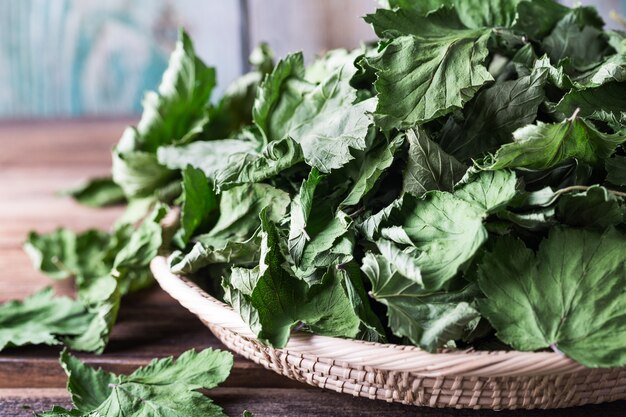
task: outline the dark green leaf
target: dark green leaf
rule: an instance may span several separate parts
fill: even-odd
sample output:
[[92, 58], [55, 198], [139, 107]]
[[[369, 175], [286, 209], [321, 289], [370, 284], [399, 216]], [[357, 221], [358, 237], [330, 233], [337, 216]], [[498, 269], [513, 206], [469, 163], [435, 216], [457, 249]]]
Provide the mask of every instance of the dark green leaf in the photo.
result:
[[530, 75], [522, 77], [516, 80], [498, 82], [480, 92], [463, 110], [463, 122], [457, 123], [452, 116], [445, 125], [439, 142], [441, 147], [447, 152], [463, 161], [472, 158], [476, 159], [485, 152], [495, 151], [498, 147], [512, 141], [512, 134], [516, 129], [531, 123], [537, 118], [538, 108], [545, 98], [543, 87], [547, 76], [547, 70], [539, 68], [532, 71]]
[[181, 214], [181, 228], [178, 236], [180, 240], [181, 247], [185, 246], [193, 234], [198, 230], [208, 226], [214, 217], [217, 217], [218, 202], [218, 198], [207, 178], [201, 170], [188, 166], [183, 172], [183, 192], [182, 196], [183, 200]]
[[420, 195], [430, 190], [452, 191], [455, 185], [464, 175], [467, 167], [462, 164], [441, 149], [438, 144], [431, 140], [424, 129], [407, 130], [406, 134], [409, 145], [409, 155], [407, 165], [404, 172], [403, 183], [403, 192], [416, 195]]

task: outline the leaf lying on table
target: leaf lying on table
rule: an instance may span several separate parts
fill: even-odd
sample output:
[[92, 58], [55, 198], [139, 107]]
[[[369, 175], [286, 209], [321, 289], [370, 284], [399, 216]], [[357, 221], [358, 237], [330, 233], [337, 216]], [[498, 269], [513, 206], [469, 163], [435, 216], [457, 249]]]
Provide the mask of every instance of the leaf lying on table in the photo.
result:
[[116, 320], [122, 295], [148, 287], [152, 284], [152, 278], [147, 266], [162, 245], [162, 230], [159, 223], [167, 212], [166, 207], [158, 206], [136, 229], [126, 224], [119, 225], [112, 233], [90, 230], [77, 234], [65, 229], [59, 229], [47, 235], [42, 235], [32, 232], [24, 246], [35, 267], [55, 279], [74, 278], [78, 297], [91, 313], [89, 326], [82, 331], [79, 337], [67, 340], [66, 344], [74, 349], [101, 353], [107, 344], [110, 332]]
[[484, 257], [479, 270], [479, 284], [487, 299], [479, 303], [479, 309], [487, 317], [498, 333], [498, 337], [518, 350], [531, 351], [551, 347], [562, 352], [587, 367], [618, 367], [626, 362], [626, 296], [623, 289], [626, 281], [626, 253], [623, 249], [626, 242], [626, 236], [612, 228], [603, 233], [584, 230], [555, 228], [540, 245], [536, 253], [524, 246], [523, 242], [509, 237], [501, 238], [490, 253]]
[[41, 417], [96, 416], [106, 417], [159, 415], [177, 417], [202, 415], [212, 417], [226, 417], [221, 408], [197, 390], [214, 388], [227, 378], [233, 365], [233, 358], [230, 353], [217, 350], [206, 349], [200, 352], [192, 350], [187, 351], [174, 360], [170, 357], [153, 361], [129, 375], [118, 375], [90, 367], [65, 351], [61, 355], [60, 362], [68, 377], [67, 388], [71, 395], [74, 409], [68, 410], [56, 406], [50, 411], [36, 414]]
[[22, 301], [10, 301], [0, 305], [0, 351], [7, 347], [42, 344], [55, 345], [79, 336], [86, 331], [93, 317], [81, 302], [72, 300], [66, 297], [54, 297], [52, 288], [47, 288], [28, 297]]

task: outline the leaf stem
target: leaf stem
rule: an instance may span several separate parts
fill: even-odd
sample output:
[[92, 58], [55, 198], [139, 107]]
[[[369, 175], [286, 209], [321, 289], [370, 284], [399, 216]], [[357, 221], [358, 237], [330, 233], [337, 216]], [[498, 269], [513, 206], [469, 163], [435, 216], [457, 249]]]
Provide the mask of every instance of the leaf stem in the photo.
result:
[[[578, 185], [572, 185], [574, 186], [570, 186], [557, 190], [555, 193], [555, 197], [572, 191], [586, 191], [590, 189], [591, 188], [590, 186]], [[624, 198], [626, 198], [626, 193], [618, 191], [605, 188], [607, 191], [617, 196]]]
[[552, 351], [562, 356], [566, 356], [563, 352], [559, 350], [555, 343], [553, 343], [549, 346]]

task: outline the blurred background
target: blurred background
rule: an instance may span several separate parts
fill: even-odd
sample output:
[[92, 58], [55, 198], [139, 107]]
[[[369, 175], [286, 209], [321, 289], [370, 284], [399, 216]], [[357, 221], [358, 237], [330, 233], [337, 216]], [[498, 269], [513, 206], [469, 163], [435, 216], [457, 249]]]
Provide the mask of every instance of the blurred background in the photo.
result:
[[[309, 59], [321, 51], [339, 47], [357, 47], [362, 40], [374, 39], [373, 33], [360, 17], [376, 8], [376, 0], [54, 0], [0, 0], [0, 119], [63, 118], [107, 116], [132, 116], [140, 113], [144, 91], [156, 88], [175, 42], [178, 28], [183, 25], [193, 38], [197, 52], [206, 63], [217, 68], [219, 91], [247, 69], [247, 57], [251, 48], [262, 41], [268, 42], [278, 58], [291, 51], [302, 50]], [[610, 27], [619, 28], [619, 24], [609, 16], [612, 11], [625, 15], [626, 0], [581, 1], [598, 6]], [[579, 2], [564, 0], [565, 4], [572, 5]]]

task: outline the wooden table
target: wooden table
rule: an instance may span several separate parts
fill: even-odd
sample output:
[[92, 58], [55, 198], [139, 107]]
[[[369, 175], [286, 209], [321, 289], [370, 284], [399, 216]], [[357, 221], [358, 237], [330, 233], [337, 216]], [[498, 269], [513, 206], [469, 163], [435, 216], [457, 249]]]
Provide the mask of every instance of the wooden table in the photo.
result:
[[[60, 225], [79, 231], [90, 227], [108, 228], [121, 212], [119, 208], [99, 210], [80, 207], [69, 199], [56, 196], [55, 192], [75, 185], [87, 177], [107, 174], [110, 166], [110, 151], [128, 120], [108, 121], [23, 122], [0, 125], [0, 302], [22, 297], [51, 283], [59, 293], [72, 294], [71, 282], [52, 282], [34, 269], [20, 247], [27, 233], [31, 229], [47, 233]], [[435, 416], [439, 417], [484, 416], [626, 416], [626, 401], [559, 411], [521, 411], [501, 413], [485, 411], [431, 409], [389, 404], [316, 389], [289, 380], [237, 356], [231, 378], [221, 387], [211, 391], [210, 396], [232, 416], [239, 416], [245, 408], [260, 416]], [[153, 358], [179, 354], [189, 348], [224, 347], [198, 320], [159, 289], [155, 288], [124, 300], [109, 346], [103, 355], [78, 354], [85, 362], [119, 373], [127, 373]], [[60, 348], [55, 347], [27, 347], [0, 352], [0, 416], [32, 416], [32, 410], [43, 411], [55, 404], [70, 406], [69, 397], [65, 389], [65, 376], [57, 361]]]

